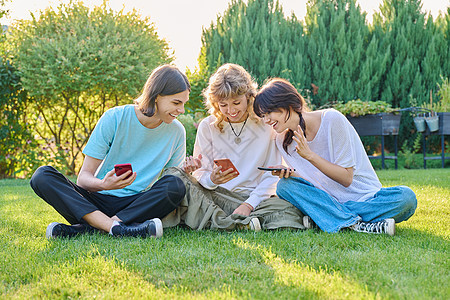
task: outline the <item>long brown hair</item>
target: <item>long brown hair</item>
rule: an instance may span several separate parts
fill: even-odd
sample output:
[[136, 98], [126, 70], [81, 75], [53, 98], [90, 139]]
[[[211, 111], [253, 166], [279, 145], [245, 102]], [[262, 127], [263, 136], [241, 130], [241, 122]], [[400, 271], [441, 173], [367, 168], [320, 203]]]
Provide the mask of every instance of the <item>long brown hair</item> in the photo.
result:
[[[254, 110], [257, 116], [261, 117], [265, 114], [276, 111], [286, 110], [288, 112], [286, 122], [290, 117], [290, 109], [296, 112], [300, 118], [299, 124], [301, 127], [305, 136], [306, 128], [306, 124], [302, 115], [302, 112], [309, 111], [306, 102], [294, 86], [287, 80], [280, 78], [273, 78], [264, 85], [257, 94], [254, 101]], [[283, 149], [288, 153], [287, 148], [292, 142], [294, 133], [290, 128], [285, 136], [283, 143]]]
[[180, 93], [186, 90], [190, 91], [191, 89], [189, 82], [185, 74], [182, 73], [177, 67], [170, 65], [163, 65], [153, 70], [153, 71], [147, 80], [140, 97], [135, 100], [136, 103], [143, 114], [149, 117], [153, 116], [156, 111], [156, 99], [158, 95], [166, 96]]
[[253, 103], [256, 93], [257, 85], [250, 75], [242, 66], [235, 64], [227, 63], [218, 68], [218, 69], [210, 78], [208, 87], [204, 90], [203, 94], [205, 98], [205, 106], [209, 109], [209, 113], [216, 117], [215, 125], [222, 133], [223, 131], [225, 117], [220, 111], [218, 103], [223, 100], [233, 98], [238, 96], [245, 95], [248, 101], [247, 110], [249, 117], [255, 121], [259, 121], [253, 111]]

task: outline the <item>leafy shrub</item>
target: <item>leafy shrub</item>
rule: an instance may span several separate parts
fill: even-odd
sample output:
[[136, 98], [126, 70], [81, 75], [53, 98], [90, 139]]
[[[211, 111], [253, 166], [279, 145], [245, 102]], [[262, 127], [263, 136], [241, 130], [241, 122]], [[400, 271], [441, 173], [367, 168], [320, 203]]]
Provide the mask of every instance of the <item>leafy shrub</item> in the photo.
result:
[[356, 117], [371, 114], [384, 113], [388, 113], [394, 111], [390, 104], [384, 101], [363, 101], [359, 99], [355, 100], [352, 100], [345, 103], [338, 103], [334, 105], [334, 108], [342, 113], [342, 114], [347, 115], [352, 117]]
[[45, 145], [40, 149], [44, 163], [51, 163], [61, 171], [69, 175], [77, 173], [83, 158], [82, 151], [97, 121], [105, 110], [111, 107], [128, 103], [139, 94], [151, 70], [159, 65], [172, 61], [167, 42], [159, 37], [153, 24], [149, 18], [143, 18], [136, 10], [126, 13], [123, 10], [116, 12], [109, 8], [106, 1], [101, 5], [91, 9], [78, 1], [72, 1], [68, 4], [60, 4], [57, 9], [51, 8], [41, 11], [31, 20], [21, 20], [14, 24], [8, 37], [8, 42], [14, 54], [14, 62], [21, 74], [21, 83], [34, 100], [27, 108], [27, 114], [35, 115], [36, 125], [33, 133], [39, 136], [39, 142]]
[[[206, 58], [201, 55], [198, 60], [199, 67], [197, 67], [192, 71], [187, 67], [186, 74], [191, 86], [191, 91], [189, 96], [189, 100], [185, 106], [186, 111], [190, 114], [194, 114], [200, 112], [207, 113], [203, 103], [203, 97], [202, 92], [207, 87], [210, 75], [207, 69]], [[202, 54], [206, 51], [204, 47], [202, 47]]]
[[0, 166], [0, 178], [11, 177], [24, 177], [34, 170], [39, 162], [37, 156], [39, 154], [35, 151], [37, 144], [30, 131], [30, 126], [28, 118], [32, 117], [25, 114], [30, 101], [27, 94], [22, 88], [18, 71], [12, 66], [8, 60], [0, 61]]
[[438, 94], [440, 97], [440, 112], [450, 112], [450, 86], [449, 79], [447, 78], [442, 78], [442, 83], [438, 84], [439, 88]]
[[449, 80], [450, 79], [441, 77], [442, 83], [440, 84], [438, 83], [439, 90], [438, 92], [439, 100], [435, 102], [429, 101], [432, 103], [425, 104], [424, 107], [433, 111], [438, 112], [450, 112], [450, 85]]
[[182, 115], [179, 115], [177, 119], [182, 123], [185, 128], [186, 132], [186, 152], [187, 156], [189, 156], [193, 155], [193, 152], [196, 136], [198, 125], [202, 119], [206, 117], [207, 113], [203, 111], [199, 111], [194, 114], [187, 113]]
[[420, 167], [420, 162], [418, 162], [415, 158], [415, 154], [419, 151], [421, 146], [420, 142], [421, 138], [421, 135], [417, 135], [412, 148], [408, 146], [407, 141], [405, 141], [399, 154], [399, 157], [403, 157], [404, 159], [404, 168], [411, 169]]
[[177, 119], [182, 123], [185, 128], [186, 132], [186, 152], [187, 156], [189, 156], [193, 154], [193, 150], [195, 142], [196, 135], [197, 129], [195, 125], [194, 119], [192, 115], [190, 114], [182, 114], [184, 115], [179, 115]]

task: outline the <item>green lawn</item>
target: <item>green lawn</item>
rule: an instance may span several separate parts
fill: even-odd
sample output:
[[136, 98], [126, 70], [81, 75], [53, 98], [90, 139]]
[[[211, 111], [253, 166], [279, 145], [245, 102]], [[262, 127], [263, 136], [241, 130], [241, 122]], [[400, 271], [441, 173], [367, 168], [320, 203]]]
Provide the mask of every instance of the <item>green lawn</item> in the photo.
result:
[[397, 225], [397, 234], [393, 237], [345, 232], [333, 235], [314, 231], [228, 232], [196, 232], [184, 229], [166, 230], [162, 239], [113, 238], [107, 235], [88, 235], [75, 238], [49, 241], [44, 238], [46, 226], [53, 221], [65, 222], [54, 210], [35, 195], [25, 180], [0, 180], [0, 298], [120, 298], [208, 298], [315, 299], [374, 299], [448, 299], [450, 295], [449, 225], [450, 169], [417, 170], [397, 170], [377, 171], [384, 186], [406, 184], [416, 192], [419, 202], [417, 212], [409, 221]]

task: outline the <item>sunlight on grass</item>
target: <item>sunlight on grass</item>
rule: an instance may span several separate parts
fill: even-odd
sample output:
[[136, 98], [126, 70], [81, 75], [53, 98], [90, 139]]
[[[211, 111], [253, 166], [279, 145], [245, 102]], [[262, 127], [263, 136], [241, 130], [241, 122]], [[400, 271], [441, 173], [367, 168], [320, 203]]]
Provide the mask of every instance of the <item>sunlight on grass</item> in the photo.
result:
[[51, 221], [66, 222], [56, 211], [34, 194], [26, 180], [0, 180], [0, 283], [0, 299], [45, 298], [73, 298], [216, 299], [363, 299], [367, 298], [400, 299], [446, 299], [450, 291], [448, 284], [450, 276], [449, 243], [450, 191], [449, 170], [379, 171], [382, 186], [409, 185], [418, 196], [418, 210], [408, 221], [398, 224], [396, 236], [367, 235], [350, 232], [330, 234], [312, 230], [302, 231], [287, 230], [252, 232], [194, 231], [182, 228], [165, 229], [163, 239], [115, 239], [106, 234], [83, 235], [72, 239], [45, 240], [45, 228]]
[[225, 299], [236, 298], [229, 288], [225, 286], [218, 290], [214, 289], [206, 293], [199, 294], [197, 293], [190, 294], [186, 292], [186, 288], [176, 286], [169, 289], [164, 287], [158, 288], [153, 284], [145, 280], [142, 275], [137, 272], [132, 272], [128, 271], [125, 263], [103, 257], [93, 249], [92, 253], [84, 257], [80, 257], [74, 260], [51, 266], [48, 273], [41, 277], [39, 281], [23, 285], [3, 296], [20, 299], [27, 298], [94, 298], [101, 294], [101, 298], [112, 299], [118, 298], [123, 299], [129, 298], [136, 299], [144, 298], [149, 299], [209, 299], [213, 297], [216, 299]]
[[329, 298], [333, 299], [340, 298], [344, 295], [347, 297], [362, 298], [375, 298], [375, 295], [369, 292], [366, 287], [346, 278], [341, 276], [338, 272], [321, 269], [317, 270], [296, 261], [288, 262], [275, 254], [271, 250], [259, 245], [252, 244], [240, 238], [233, 241], [236, 245], [243, 249], [249, 250], [258, 251], [263, 258], [265, 263], [273, 269], [275, 273], [275, 279], [278, 284], [295, 287], [300, 287], [311, 292], [320, 298]]
[[404, 223], [401, 223], [397, 226], [405, 228], [412, 228], [438, 236], [442, 237], [448, 240], [450, 237], [450, 228], [449, 224], [450, 216], [450, 189], [428, 185], [429, 186], [418, 186], [414, 185], [410, 187], [415, 191], [418, 201], [418, 206], [416, 212], [410, 220]]

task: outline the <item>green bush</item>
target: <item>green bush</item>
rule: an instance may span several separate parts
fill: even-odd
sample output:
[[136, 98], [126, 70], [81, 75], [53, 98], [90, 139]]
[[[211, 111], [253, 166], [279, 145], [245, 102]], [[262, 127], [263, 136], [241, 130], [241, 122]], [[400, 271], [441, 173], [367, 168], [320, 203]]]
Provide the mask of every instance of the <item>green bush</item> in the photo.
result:
[[68, 4], [60, 4], [57, 9], [49, 8], [36, 14], [31, 20], [19, 20], [12, 28], [7, 42], [11, 47], [15, 65], [21, 73], [21, 84], [34, 99], [25, 111], [30, 115], [36, 115], [33, 133], [37, 135], [43, 147], [39, 151], [43, 152], [43, 163], [50, 163], [66, 174], [77, 174], [83, 158], [82, 151], [98, 119], [108, 108], [129, 103], [138, 96], [151, 70], [159, 65], [172, 62], [167, 42], [159, 37], [153, 24], [149, 18], [143, 18], [136, 10], [126, 13], [122, 10], [117, 12], [108, 8], [107, 1], [91, 9], [78, 1], [73, 1]]
[[[203, 103], [203, 90], [207, 88], [209, 78], [211, 74], [208, 70], [205, 56], [201, 54], [198, 60], [199, 68], [196, 67], [193, 72], [187, 67], [186, 74], [191, 86], [191, 91], [189, 97], [189, 101], [185, 105], [186, 112], [190, 114], [194, 114], [199, 112], [206, 113], [206, 110]], [[205, 47], [202, 47], [201, 51], [204, 55], [205, 52]]]
[[188, 113], [181, 115], [179, 115], [177, 119], [182, 123], [185, 128], [186, 132], [186, 152], [187, 156], [189, 156], [193, 155], [193, 151], [196, 137], [197, 129], [198, 125], [202, 119], [206, 117], [207, 115], [205, 111], [197, 111], [196, 113], [192, 114]]
[[439, 107], [441, 112], [450, 112], [450, 86], [449, 79], [447, 78], [442, 78], [442, 83], [438, 84], [439, 88], [438, 94], [440, 97]]
[[437, 94], [439, 98], [438, 101], [432, 102], [430, 98], [430, 102], [422, 106], [426, 108], [436, 112], [450, 112], [450, 84], [448, 78], [444, 78], [441, 76], [442, 83], [438, 84], [439, 89]]
[[384, 113], [389, 113], [394, 111], [390, 104], [384, 101], [363, 101], [358, 99], [356, 100], [352, 100], [345, 103], [338, 103], [334, 105], [334, 108], [339, 111], [343, 114], [348, 116], [355, 117], [371, 114]]
[[179, 115], [177, 119], [182, 123], [185, 128], [186, 132], [186, 155], [189, 156], [193, 154], [193, 150], [195, 142], [196, 135], [197, 129], [195, 125], [194, 119], [192, 115], [190, 114], [182, 114], [184, 115]]
[[32, 115], [26, 115], [30, 100], [27, 94], [23, 89], [21, 85], [19, 72], [14, 68], [8, 60], [1, 60], [0, 63], [0, 178], [13, 177], [20, 177], [27, 176], [31, 171], [35, 169], [38, 163], [37, 143], [30, 131], [28, 118], [32, 117]]
[[421, 135], [418, 134], [415, 140], [414, 139], [414, 144], [412, 148], [408, 146], [407, 141], [403, 144], [401, 151], [399, 153], [399, 158], [403, 158], [404, 162], [404, 168], [411, 169], [413, 169], [420, 168], [422, 162], [415, 159], [415, 153], [417, 153], [421, 148]]

